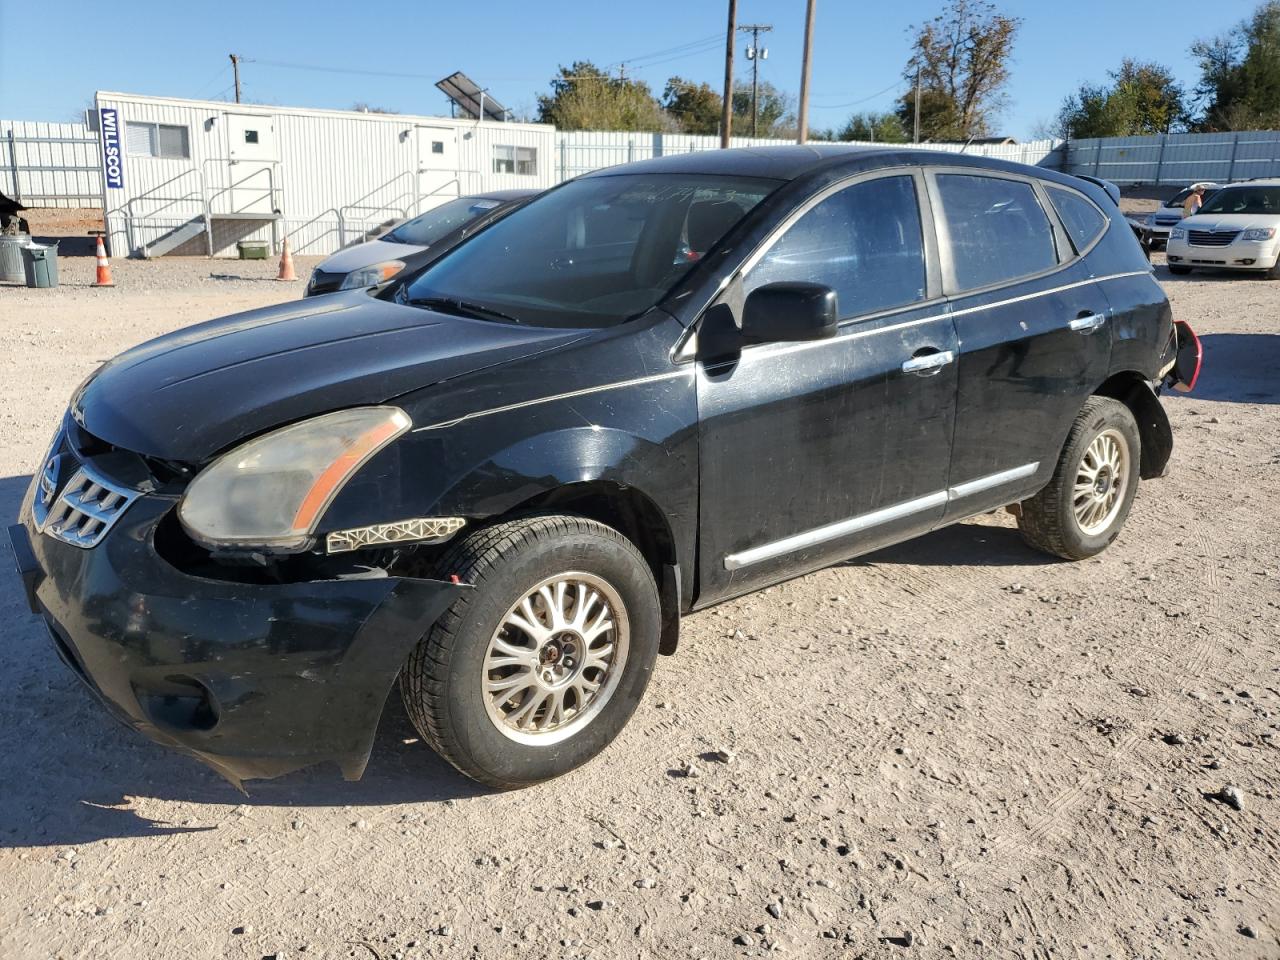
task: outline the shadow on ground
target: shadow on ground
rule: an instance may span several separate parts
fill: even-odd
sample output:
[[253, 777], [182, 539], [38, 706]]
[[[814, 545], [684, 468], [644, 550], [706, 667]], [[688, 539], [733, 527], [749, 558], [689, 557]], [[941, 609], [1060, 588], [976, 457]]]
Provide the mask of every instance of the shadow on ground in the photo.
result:
[[844, 566], [867, 566], [903, 564], [921, 566], [1037, 566], [1063, 562], [1027, 546], [1016, 529], [988, 525], [976, 522], [966, 522], [952, 525], [917, 538], [844, 562]]
[[1205, 334], [1200, 337], [1203, 353], [1201, 373], [1195, 389], [1191, 394], [1181, 394], [1172, 391], [1164, 393], [1166, 397], [1245, 403], [1280, 403], [1280, 334], [1237, 333]]
[[[0, 848], [28, 846], [71, 846], [106, 838], [154, 836], [212, 828], [174, 825], [148, 820], [130, 808], [130, 798], [139, 797], [231, 806], [242, 804], [288, 807], [352, 806], [434, 802], [482, 794], [486, 790], [461, 776], [419, 740], [400, 702], [398, 689], [392, 689], [364, 779], [353, 783], [344, 782], [336, 766], [317, 766], [271, 781], [250, 781], [247, 798], [202, 763], [154, 744], [116, 721], [57, 657], [38, 618], [29, 611], [9, 553], [8, 537], [0, 533], [0, 726]], [[5, 527], [15, 519], [30, 476], [0, 478], [0, 516]]]

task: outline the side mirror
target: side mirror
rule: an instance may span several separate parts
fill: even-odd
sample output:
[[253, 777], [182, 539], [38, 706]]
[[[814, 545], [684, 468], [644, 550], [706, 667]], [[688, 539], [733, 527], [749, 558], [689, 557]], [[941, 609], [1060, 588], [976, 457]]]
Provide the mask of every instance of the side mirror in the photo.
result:
[[777, 282], [758, 287], [747, 296], [743, 311], [741, 333], [744, 341], [752, 343], [819, 340], [836, 336], [839, 318], [836, 292], [830, 288], [819, 284], [800, 282]]

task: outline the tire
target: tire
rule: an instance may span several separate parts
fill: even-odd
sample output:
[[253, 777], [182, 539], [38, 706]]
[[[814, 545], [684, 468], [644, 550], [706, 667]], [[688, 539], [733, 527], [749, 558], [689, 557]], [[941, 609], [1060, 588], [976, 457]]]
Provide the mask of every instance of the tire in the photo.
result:
[[[435, 565], [441, 579], [454, 575], [476, 588], [460, 596], [416, 646], [401, 674], [401, 695], [410, 718], [423, 740], [464, 775], [500, 790], [523, 787], [565, 774], [601, 753], [629, 721], [648, 684], [658, 651], [661, 621], [659, 594], [649, 566], [634, 545], [613, 528], [572, 515], [538, 515], [512, 520], [476, 531], [453, 545]], [[507, 684], [515, 693], [502, 702], [482, 689], [486, 683]], [[543, 585], [562, 613], [557, 620], [540, 589]], [[596, 619], [606, 605], [610, 609], [603, 629]], [[558, 721], [551, 711], [558, 695], [562, 713]], [[531, 627], [529, 633], [509, 622], [510, 617]], [[569, 580], [562, 594], [555, 585]]]
[[1263, 278], [1270, 280], [1280, 280], [1280, 257], [1278, 257], [1274, 265], [1263, 273]]
[[[1128, 515], [1139, 484], [1141, 440], [1133, 415], [1124, 404], [1111, 398], [1092, 396], [1084, 403], [1073, 424], [1049, 484], [1020, 506], [1018, 525], [1025, 542], [1039, 550], [1069, 560], [1081, 560], [1101, 553], [1118, 537]], [[1098, 478], [1092, 493], [1081, 494], [1080, 504], [1076, 503], [1076, 483], [1090, 474]], [[1101, 451], [1105, 462], [1113, 449], [1115, 459], [1107, 465], [1097, 457]]]
[[1174, 275], [1187, 275], [1192, 273], [1193, 268], [1188, 266], [1180, 265], [1168, 265], [1169, 272]]

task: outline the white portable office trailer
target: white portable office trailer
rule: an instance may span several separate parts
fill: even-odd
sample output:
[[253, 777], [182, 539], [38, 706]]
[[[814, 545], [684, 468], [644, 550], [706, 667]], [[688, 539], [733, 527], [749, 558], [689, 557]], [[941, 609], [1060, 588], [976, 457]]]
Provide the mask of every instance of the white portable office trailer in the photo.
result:
[[390, 221], [414, 216], [450, 198], [486, 190], [550, 186], [556, 182], [555, 129], [548, 125], [282, 107], [97, 92], [95, 116], [102, 146], [104, 215], [113, 255], [159, 256], [167, 253], [235, 257], [239, 240], [267, 241], [275, 251], [286, 236], [294, 253], [327, 254]]

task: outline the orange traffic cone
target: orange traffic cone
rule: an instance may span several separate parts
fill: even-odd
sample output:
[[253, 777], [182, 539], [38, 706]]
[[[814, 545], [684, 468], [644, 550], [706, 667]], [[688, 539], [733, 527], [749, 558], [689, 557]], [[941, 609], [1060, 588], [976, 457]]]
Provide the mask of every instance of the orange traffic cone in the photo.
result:
[[96, 279], [92, 287], [113, 287], [114, 283], [102, 236], [98, 236], [96, 248]]
[[288, 238], [283, 241], [282, 248], [282, 254], [279, 265], [279, 272], [276, 280], [285, 281], [296, 281], [296, 277], [292, 258], [289, 249]]

